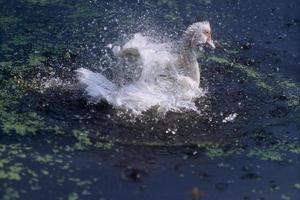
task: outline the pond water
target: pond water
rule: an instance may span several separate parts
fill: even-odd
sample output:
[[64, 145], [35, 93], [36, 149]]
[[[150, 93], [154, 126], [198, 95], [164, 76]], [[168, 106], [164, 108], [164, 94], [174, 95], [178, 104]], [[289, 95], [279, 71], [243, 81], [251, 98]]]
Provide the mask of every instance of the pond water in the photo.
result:
[[[193, 199], [229, 199], [277, 199], [288, 200], [299, 199], [300, 193], [300, 95], [299, 17], [300, 2], [295, 0], [285, 2], [280, 0], [266, 1], [250, 0], [240, 1], [202, 0], [185, 2], [177, 0], [136, 1], [64, 0], [1, 0], [0, 5], [0, 153], [0, 199], [99, 199], [103, 200], [128, 199]], [[91, 103], [84, 91], [77, 83], [75, 70], [81, 67], [100, 72], [112, 80], [117, 73], [127, 75], [127, 71], [117, 65], [107, 44], [121, 44], [131, 39], [134, 33], [141, 32], [164, 41], [178, 41], [183, 31], [191, 24], [201, 20], [210, 20], [217, 48], [213, 51], [206, 51], [199, 61], [202, 72], [201, 83], [207, 94], [194, 101], [200, 112], [189, 111], [160, 113], [154, 108], [136, 116], [126, 110], [114, 107], [105, 102]]]

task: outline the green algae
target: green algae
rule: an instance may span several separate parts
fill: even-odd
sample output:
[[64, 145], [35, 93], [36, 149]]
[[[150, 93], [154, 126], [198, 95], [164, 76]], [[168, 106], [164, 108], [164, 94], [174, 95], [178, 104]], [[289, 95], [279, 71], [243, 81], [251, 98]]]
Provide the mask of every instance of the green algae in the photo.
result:
[[1, 63], [0, 61], [0, 66], [5, 67], [7, 67], [12, 66], [13, 62], [11, 61], [2, 61]]
[[1, 117], [0, 122], [0, 126], [4, 134], [17, 134], [19, 135], [34, 134], [40, 129], [42, 128], [44, 124], [42, 120], [37, 114], [33, 112], [23, 113], [18, 113], [14, 111], [7, 110], [6, 107], [8, 106], [4, 100], [0, 100], [0, 115]]
[[87, 150], [91, 148], [95, 148], [104, 150], [108, 150], [112, 148], [113, 147], [113, 143], [109, 141], [102, 142], [98, 141], [92, 142], [91, 137], [90, 139], [90, 134], [88, 131], [84, 130], [73, 130], [73, 134], [76, 140], [75, 145], [74, 143], [73, 147], [69, 147], [69, 150], [73, 150], [71, 149], [74, 148], [74, 150]]
[[36, 161], [40, 163], [50, 163], [54, 161], [54, 159], [52, 155], [47, 154], [45, 155], [39, 155], [35, 156], [34, 160], [35, 158], [35, 162]]
[[290, 196], [283, 194], [282, 193], [281, 198], [283, 200], [291, 200]]
[[284, 88], [296, 88], [297, 90], [297, 87], [295, 83], [293, 82], [291, 81], [293, 80], [285, 80], [280, 82], [279, 81], [280, 86]]
[[262, 149], [255, 148], [255, 149], [250, 150], [248, 154], [247, 155], [248, 157], [252, 157], [254, 156], [261, 159], [262, 160], [280, 161], [284, 160], [283, 159], [283, 156], [281, 152], [277, 151], [272, 148]]
[[14, 133], [19, 135], [34, 134], [43, 127], [43, 123], [41, 118], [35, 113], [34, 112], [26, 113], [21, 113], [11, 112], [9, 113], [5, 113], [1, 115], [2, 119], [1, 120], [1, 127], [3, 132], [7, 134], [11, 134]]
[[77, 141], [74, 145], [74, 148], [77, 150], [85, 150], [89, 148], [92, 144], [91, 140], [90, 140], [88, 131], [77, 130], [73, 130], [73, 134], [75, 137]]
[[2, 179], [6, 180], [15, 181], [20, 181], [21, 179], [21, 174], [23, 169], [23, 165], [20, 163], [14, 163], [12, 164], [9, 162], [5, 163], [7, 164], [9, 163], [9, 166], [4, 169], [3, 170], [4, 166], [0, 168], [0, 180]]
[[28, 44], [29, 42], [30, 37], [28, 37], [20, 35], [15, 35], [15, 37], [14, 35], [10, 41], [8, 41], [8, 44], [12, 44], [16, 46], [19, 46]]
[[239, 154], [244, 151], [242, 148], [236, 146], [233, 148], [227, 149], [229, 148], [225, 148], [225, 145], [220, 143], [208, 142], [206, 143], [198, 144], [197, 146], [200, 150], [202, 152], [207, 156], [213, 159], [213, 158], [218, 157], [222, 157], [229, 156], [235, 154]]
[[4, 193], [2, 197], [3, 200], [16, 200], [20, 198], [20, 193], [18, 191], [11, 187], [7, 187], [9, 188], [5, 188]]
[[79, 199], [79, 195], [76, 193], [74, 192], [68, 195], [68, 200], [78, 200]]
[[227, 59], [223, 57], [211, 56], [210, 56], [206, 59], [209, 61], [217, 62], [218, 63], [222, 64], [233, 65], [233, 62], [231, 62]]
[[288, 101], [288, 106], [293, 107], [300, 107], [300, 97], [299, 95], [289, 94], [288, 93], [287, 99], [288, 99], [287, 103]]
[[38, 66], [43, 64], [43, 63], [46, 59], [45, 57], [38, 55], [29, 55], [28, 60], [29, 65], [34, 66]]
[[295, 183], [294, 186], [295, 188], [300, 190], [300, 183]]
[[[2, 44], [0, 44], [0, 48], [3, 53], [6, 52], [6, 53], [9, 52], [13, 52], [14, 50], [14, 48], [11, 48], [8, 44], [4, 43]], [[5, 57], [11, 57], [11, 54], [5, 54]]]
[[19, 19], [13, 16], [0, 16], [0, 26], [4, 27], [8, 25], [15, 24], [19, 21]]
[[28, 82], [22, 79], [22, 73], [15, 67], [11, 61], [1, 62], [0, 65], [5, 67], [5, 76], [9, 76], [9, 79], [4, 79], [2, 83], [2, 87], [0, 89], [0, 127], [5, 134], [15, 134], [19, 135], [34, 134], [39, 130], [43, 128], [44, 124], [43, 120], [37, 113], [33, 112], [18, 112], [12, 109], [18, 104], [20, 100], [26, 92], [26, 87], [28, 86]]
[[296, 83], [281, 77], [277, 77], [276, 83], [269, 81], [268, 75], [265, 75], [250, 67], [239, 63], [236, 63], [232, 61], [231, 62], [229, 58], [214, 56], [210, 56], [207, 60], [209, 61], [216, 62], [223, 65], [228, 65], [236, 68], [245, 73], [247, 77], [255, 82], [255, 83], [258, 87], [263, 89], [270, 93], [276, 93], [280, 87], [280, 90], [285, 92], [287, 95], [286, 94], [287, 99], [287, 103], [289, 107], [299, 107], [300, 105], [300, 90]]
[[268, 80], [265, 76], [252, 68], [242, 64], [231, 61], [227, 58], [214, 56], [211, 56], [206, 60], [216, 62], [220, 64], [227, 65], [229, 65], [236, 68], [245, 73], [247, 77], [255, 81], [255, 82], [257, 86], [270, 92], [273, 90], [273, 87], [268, 83], [265, 81]]
[[109, 142], [96, 142], [94, 145], [95, 148], [99, 149], [108, 150], [113, 148], [114, 144], [115, 143]]

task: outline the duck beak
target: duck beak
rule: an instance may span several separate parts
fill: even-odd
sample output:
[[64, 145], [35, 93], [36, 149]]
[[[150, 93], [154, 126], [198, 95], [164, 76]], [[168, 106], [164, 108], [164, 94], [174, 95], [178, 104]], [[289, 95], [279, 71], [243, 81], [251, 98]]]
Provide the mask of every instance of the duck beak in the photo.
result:
[[212, 48], [213, 49], [215, 49], [215, 45], [212, 39], [210, 37], [206, 42], [206, 44]]
[[215, 47], [214, 42], [213, 42], [211, 33], [208, 33], [207, 36], [206, 44], [213, 49], [215, 49]]

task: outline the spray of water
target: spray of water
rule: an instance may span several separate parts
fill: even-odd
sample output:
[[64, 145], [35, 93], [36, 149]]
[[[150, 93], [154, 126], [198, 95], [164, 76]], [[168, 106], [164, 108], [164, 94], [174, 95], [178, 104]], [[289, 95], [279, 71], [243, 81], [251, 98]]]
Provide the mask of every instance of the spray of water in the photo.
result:
[[[88, 96], [96, 102], [104, 100], [116, 107], [128, 110], [136, 114], [140, 114], [143, 112], [155, 107], [161, 112], [173, 111], [180, 112], [186, 110], [191, 110], [198, 111], [194, 102], [195, 98], [202, 96], [205, 93], [199, 88], [198, 83], [189, 77], [180, 73], [177, 68], [179, 55], [174, 48], [172, 43], [164, 43], [155, 41], [150, 37], [138, 33], [122, 47], [109, 45], [120, 62], [117, 62], [117, 68], [131, 68], [133, 72], [131, 82], [120, 80], [109, 80], [102, 74], [83, 68], [77, 69], [78, 80], [83, 85]], [[125, 82], [127, 84], [121, 84]]]

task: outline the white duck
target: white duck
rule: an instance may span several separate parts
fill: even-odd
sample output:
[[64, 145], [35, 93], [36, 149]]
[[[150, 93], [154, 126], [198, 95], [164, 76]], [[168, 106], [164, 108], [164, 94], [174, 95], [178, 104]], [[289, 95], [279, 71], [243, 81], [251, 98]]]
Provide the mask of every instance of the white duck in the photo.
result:
[[[160, 58], [155, 60], [159, 66], [164, 66], [164, 68], [167, 66], [174, 68], [174, 67], [181, 72], [181, 74], [192, 79], [199, 87], [200, 81], [200, 70], [199, 65], [197, 61], [197, 55], [199, 51], [203, 51], [203, 47], [206, 45], [213, 49], [215, 48], [214, 42], [213, 42], [211, 34], [211, 28], [209, 22], [204, 21], [195, 23], [189, 26], [183, 35], [177, 58], [171, 59], [169, 55], [170, 52], [165, 49], [164, 44], [159, 44], [159, 46], [155, 48], [151, 47], [152, 43], [147, 40], [147, 37], [145, 37], [140, 34], [135, 34], [134, 38], [128, 42], [122, 47], [116, 46], [113, 49], [114, 55], [120, 58], [126, 59], [137, 62], [143, 65], [143, 61], [148, 60], [143, 57], [149, 56], [149, 51], [153, 51], [151, 56], [154, 58]], [[153, 62], [154, 59], [150, 60]]]
[[126, 43], [123, 47], [116, 47], [112, 49], [116, 56], [123, 59], [128, 59], [140, 66], [142, 70], [140, 76], [135, 82], [125, 86], [119, 87], [99, 73], [94, 73], [87, 69], [81, 68], [77, 70], [80, 83], [85, 85], [87, 94], [95, 99], [103, 99], [115, 106], [129, 109], [135, 112], [140, 113], [154, 106], [158, 106], [163, 108], [163, 110], [197, 109], [193, 102], [193, 99], [203, 94], [201, 88], [199, 88], [200, 80], [200, 69], [197, 60], [197, 52], [202, 50], [205, 45], [215, 48], [211, 35], [210, 23], [205, 21], [192, 24], [183, 34], [183, 36], [178, 53], [175, 53], [170, 45], [165, 43], [155, 43], [149, 38], [140, 34], [135, 34], [134, 38]]

